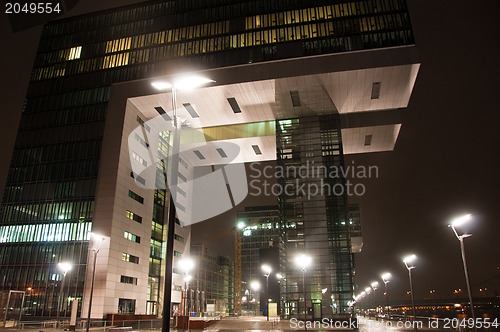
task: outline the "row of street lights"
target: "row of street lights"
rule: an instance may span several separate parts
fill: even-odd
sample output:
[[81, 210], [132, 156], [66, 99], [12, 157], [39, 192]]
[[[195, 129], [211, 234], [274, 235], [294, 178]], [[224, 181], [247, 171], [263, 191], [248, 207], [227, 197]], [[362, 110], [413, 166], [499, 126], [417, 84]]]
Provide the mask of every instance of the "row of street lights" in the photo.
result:
[[[475, 316], [470, 285], [468, 270], [465, 255], [464, 243], [463, 239], [471, 236], [472, 234], [464, 233], [460, 236], [455, 228], [462, 226], [471, 219], [471, 215], [468, 214], [455, 219], [448, 225], [453, 231], [460, 243], [461, 253], [467, 287], [471, 313], [471, 317], [475, 322]], [[417, 257], [414, 253], [403, 258], [403, 262], [408, 271], [410, 287], [410, 292], [412, 305], [413, 319], [416, 320], [416, 314], [414, 296], [412, 277], [412, 271], [416, 266], [415, 264]], [[388, 271], [380, 276], [385, 284], [385, 290], [387, 313], [389, 317], [388, 289], [387, 286], [391, 280], [392, 276]], [[355, 302], [357, 302], [363, 298], [373, 290], [375, 300], [375, 292], [378, 286], [378, 282], [375, 281], [371, 283], [371, 287], [368, 287], [355, 298]], [[373, 306], [377, 306], [375, 302]]]
[[[305, 273], [312, 262], [312, 257], [305, 254], [301, 254], [295, 257], [295, 262], [296, 266], [300, 268], [302, 272], [302, 281], [304, 301], [304, 321], [306, 321], [307, 317], [306, 295], [305, 280]], [[266, 290], [265, 294], [266, 300], [266, 315], [268, 321], [269, 319], [269, 277], [272, 272], [272, 268], [269, 264], [264, 264], [260, 267], [266, 278]], [[250, 282], [250, 288], [256, 293], [260, 288], [260, 283], [254, 280]], [[276, 278], [280, 281], [283, 277], [280, 273], [276, 273]]]

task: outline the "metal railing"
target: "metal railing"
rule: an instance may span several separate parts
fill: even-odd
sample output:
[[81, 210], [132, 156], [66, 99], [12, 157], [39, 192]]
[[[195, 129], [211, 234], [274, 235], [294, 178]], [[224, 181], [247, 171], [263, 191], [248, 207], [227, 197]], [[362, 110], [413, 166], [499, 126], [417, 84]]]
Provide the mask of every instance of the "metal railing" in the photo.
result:
[[[117, 320], [113, 322], [106, 320], [91, 320], [89, 328], [93, 330], [101, 330], [106, 331], [110, 329], [124, 327], [129, 327], [133, 330], [161, 330], [162, 326], [162, 319], [152, 319], [148, 320]], [[16, 322], [15, 327], [21, 329], [38, 329], [42, 328], [67, 329], [69, 328], [69, 320], [49, 320], [47, 321], [24, 321]], [[76, 329], [85, 329], [87, 325], [85, 320], [81, 320], [76, 323]]]

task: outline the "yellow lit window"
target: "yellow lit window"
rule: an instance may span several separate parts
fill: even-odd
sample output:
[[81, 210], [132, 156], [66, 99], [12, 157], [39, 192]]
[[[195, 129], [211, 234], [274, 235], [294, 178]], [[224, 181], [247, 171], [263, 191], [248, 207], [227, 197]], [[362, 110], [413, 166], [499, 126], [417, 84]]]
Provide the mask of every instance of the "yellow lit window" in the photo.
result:
[[106, 53], [111, 53], [130, 49], [131, 47], [131, 37], [126, 37], [128, 38], [124, 38], [108, 41], [106, 43]]
[[54, 69], [54, 75], [52, 76], [57, 77], [61, 77], [65, 75], [65, 68], [61, 68], [57, 66]]
[[121, 54], [116, 54], [104, 57], [103, 66], [102, 68], [107, 69], [105, 68], [110, 68], [127, 65], [129, 62], [129, 53], [123, 53]]
[[70, 60], [79, 59], [81, 55], [81, 51], [82, 47], [80, 46], [76, 47], [74, 47], [69, 50], [69, 52], [66, 57], [66, 60]]

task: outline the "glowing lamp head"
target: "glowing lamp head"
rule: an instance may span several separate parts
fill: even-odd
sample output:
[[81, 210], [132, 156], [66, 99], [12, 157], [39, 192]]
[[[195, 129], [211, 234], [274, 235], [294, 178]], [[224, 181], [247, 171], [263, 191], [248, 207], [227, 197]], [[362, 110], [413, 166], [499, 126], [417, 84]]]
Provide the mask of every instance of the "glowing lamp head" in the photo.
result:
[[403, 260], [404, 263], [407, 264], [411, 264], [416, 261], [417, 256], [413, 254], [412, 255], [406, 256]]
[[408, 270], [415, 268], [415, 262], [417, 258], [417, 256], [413, 254], [405, 257], [404, 256], [403, 262]]
[[90, 232], [89, 231], [90, 238], [92, 241], [93, 245], [91, 248], [93, 251], [98, 252], [102, 243], [104, 242], [105, 238], [104, 236], [98, 233]]
[[265, 264], [261, 266], [262, 271], [268, 276], [272, 271], [272, 269], [270, 265]]
[[245, 228], [246, 225], [245, 224], [243, 221], [239, 221], [237, 224], [237, 228], [240, 230], [243, 230], [241, 229]]
[[260, 283], [257, 281], [252, 281], [250, 284], [251, 289], [255, 291], [259, 290], [260, 288]]
[[305, 271], [307, 267], [311, 264], [312, 260], [313, 259], [309, 256], [304, 254], [300, 254], [295, 258], [295, 262], [297, 266], [298, 266], [304, 271]]
[[160, 91], [163, 91], [168, 90], [172, 88], [172, 84], [168, 83], [170, 82], [162, 81], [155, 81], [150, 84], [154, 87], [154, 88]]
[[181, 77], [174, 79], [174, 86], [176, 89], [186, 91], [194, 89], [206, 84], [216, 81], [203, 77], [199, 76], [196, 76], [192, 75], [194, 76], [189, 76]]
[[375, 281], [371, 283], [371, 287], [375, 290], [378, 288], [379, 284], [377, 281]]
[[193, 259], [189, 258], [182, 258], [178, 263], [178, 267], [183, 270], [186, 274], [194, 268], [195, 263]]
[[58, 268], [65, 274], [72, 269], [72, 264], [68, 262], [61, 262], [59, 263], [58, 264]]
[[208, 83], [215, 82], [215, 81], [204, 77], [193, 75], [187, 76], [180, 76], [173, 79], [172, 83], [164, 80], [160, 80], [152, 82], [151, 86], [160, 91], [164, 91], [172, 89], [186, 91], [194, 89]]
[[381, 276], [381, 277], [384, 282], [384, 283], [388, 283], [392, 277], [391, 273], [387, 272], [385, 274], [384, 272]]
[[453, 219], [450, 224], [453, 227], [459, 227], [463, 225], [468, 222], [471, 218], [471, 214], [466, 214], [466, 215]]

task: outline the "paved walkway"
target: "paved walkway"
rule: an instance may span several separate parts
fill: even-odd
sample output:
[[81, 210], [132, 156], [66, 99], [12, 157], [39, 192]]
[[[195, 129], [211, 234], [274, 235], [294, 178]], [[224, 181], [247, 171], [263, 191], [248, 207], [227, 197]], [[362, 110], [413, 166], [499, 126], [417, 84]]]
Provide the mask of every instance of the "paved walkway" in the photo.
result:
[[[261, 331], [301, 331], [305, 330], [302, 321], [289, 320], [275, 321], [268, 322], [265, 318], [257, 317], [242, 317], [240, 318], [225, 318], [205, 330], [208, 331], [240, 331], [244, 330]], [[409, 325], [405, 326], [404, 322], [390, 321], [392, 322], [370, 320], [359, 316], [358, 321], [359, 332], [406, 331], [414, 331], [414, 325]], [[326, 331], [330, 330], [339, 331], [352, 331], [355, 326], [353, 321], [351, 326], [347, 321], [343, 327], [338, 325], [340, 322], [336, 323], [325, 320], [316, 322], [308, 322], [307, 331]], [[420, 331], [432, 331], [439, 332], [445, 330], [441, 329], [429, 328], [425, 323], [417, 329]]]
[[[267, 321], [265, 317], [240, 317], [236, 318], [230, 317], [226, 317], [207, 328], [203, 331], [211, 332], [224, 331], [287, 331], [305, 331], [304, 326], [302, 321], [290, 320], [275, 320]], [[410, 332], [415, 330], [410, 326], [404, 326], [404, 322], [388, 322], [371, 320], [361, 317], [358, 320], [360, 332]], [[330, 330], [341, 331], [352, 331], [352, 328], [346, 328], [336, 327], [334, 323], [324, 321], [322, 322], [308, 322], [307, 331], [326, 331]], [[12, 328], [0, 328], [0, 332], [24, 332], [28, 331], [45, 332], [66, 332], [62, 329], [52, 328], [39, 328], [22, 329]], [[452, 330], [434, 329], [424, 325], [417, 330], [422, 331], [430, 331], [437, 332], [446, 331], [450, 332]], [[140, 332], [159, 332], [159, 329], [141, 329]], [[91, 328], [91, 332], [103, 332], [103, 328]], [[171, 329], [172, 332], [183, 332], [183, 329]], [[85, 329], [77, 329], [76, 332], [85, 332]], [[192, 329], [189, 331], [201, 331]]]

